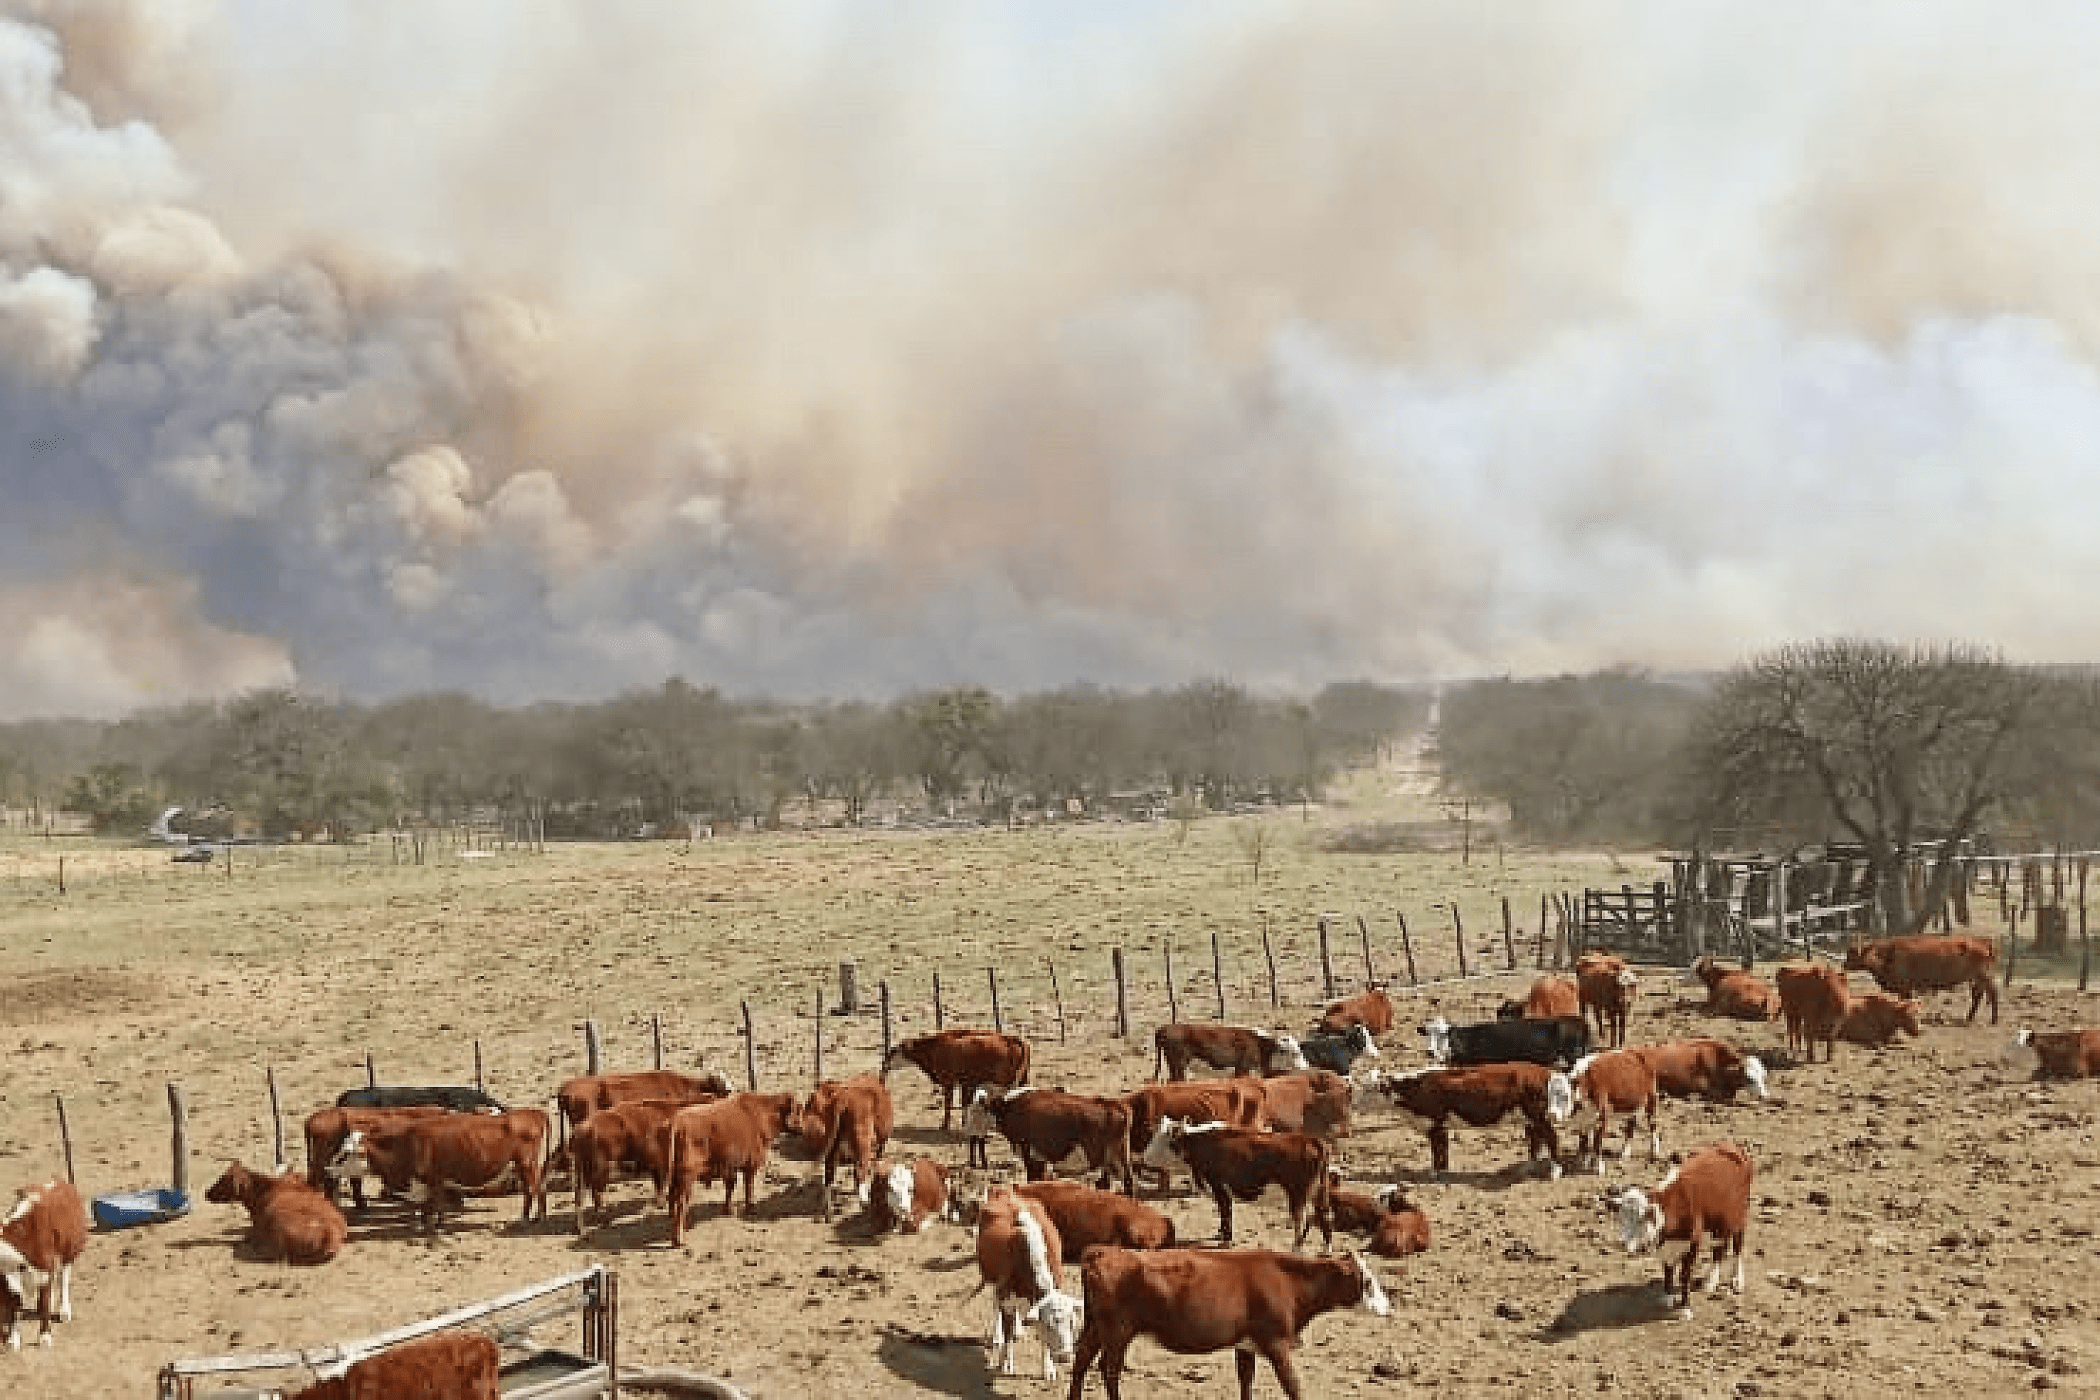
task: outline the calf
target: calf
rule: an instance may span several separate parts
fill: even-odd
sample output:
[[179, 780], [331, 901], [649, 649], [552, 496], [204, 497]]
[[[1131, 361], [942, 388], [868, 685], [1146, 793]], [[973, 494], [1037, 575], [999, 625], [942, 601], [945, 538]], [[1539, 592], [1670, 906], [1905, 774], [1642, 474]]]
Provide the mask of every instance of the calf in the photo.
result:
[[1119, 1176], [1126, 1194], [1135, 1194], [1130, 1143], [1131, 1108], [1124, 1101], [1068, 1093], [1059, 1089], [1021, 1087], [996, 1094], [981, 1088], [972, 1102], [987, 1109], [1001, 1135], [1013, 1146], [1029, 1181], [1041, 1180], [1053, 1170], [1068, 1173], [1098, 1171], [1103, 1188]]
[[1374, 986], [1361, 994], [1328, 1003], [1316, 1028], [1317, 1033], [1334, 1034], [1360, 1026], [1374, 1036], [1389, 1033], [1395, 1024], [1395, 1012], [1391, 997], [1381, 988]]
[[1643, 1058], [1654, 1075], [1659, 1093], [1671, 1097], [1702, 1097], [1715, 1102], [1732, 1102], [1741, 1090], [1749, 1087], [1759, 1099], [1767, 1098], [1767, 1073], [1761, 1061], [1718, 1039], [1704, 1038], [1634, 1047], [1631, 1052]]
[[1557, 1122], [1572, 1113], [1572, 1087], [1566, 1074], [1528, 1061], [1459, 1068], [1434, 1068], [1368, 1081], [1358, 1089], [1359, 1103], [1383, 1101], [1425, 1132], [1431, 1148], [1433, 1177], [1449, 1170], [1449, 1120], [1454, 1117], [1477, 1128], [1493, 1125], [1514, 1110], [1525, 1117], [1528, 1160], [1546, 1159], [1549, 1177], [1559, 1177]]
[[1362, 1256], [1306, 1258], [1264, 1250], [1138, 1252], [1104, 1247], [1090, 1253], [1081, 1268], [1085, 1321], [1074, 1360], [1069, 1400], [1080, 1400], [1087, 1372], [1098, 1357], [1108, 1400], [1121, 1400], [1121, 1379], [1128, 1347], [1137, 1336], [1148, 1336], [1171, 1352], [1187, 1355], [1234, 1349], [1241, 1397], [1250, 1397], [1257, 1357], [1266, 1358], [1289, 1400], [1302, 1400], [1303, 1392], [1294, 1366], [1293, 1347], [1307, 1324], [1328, 1311], [1354, 1305], [1377, 1317], [1390, 1316], [1391, 1304]]
[[1362, 1024], [1356, 1024], [1339, 1033], [1317, 1033], [1306, 1036], [1298, 1042], [1301, 1053], [1309, 1066], [1347, 1075], [1357, 1058], [1366, 1057], [1376, 1058], [1380, 1056], [1368, 1028]]
[[876, 1161], [885, 1151], [895, 1126], [894, 1104], [888, 1088], [877, 1075], [867, 1074], [845, 1081], [826, 1081], [817, 1087], [801, 1114], [801, 1133], [807, 1144], [814, 1135], [823, 1173], [822, 1218], [832, 1220], [835, 1171], [843, 1156], [852, 1162], [857, 1192], [872, 1180]]
[[1705, 1288], [1711, 1294], [1718, 1284], [1723, 1256], [1732, 1251], [1735, 1258], [1733, 1289], [1740, 1296], [1744, 1287], [1743, 1249], [1754, 1169], [1747, 1155], [1736, 1144], [1721, 1144], [1698, 1151], [1667, 1175], [1652, 1199], [1636, 1188], [1628, 1188], [1615, 1198], [1620, 1238], [1629, 1255], [1654, 1250], [1663, 1264], [1663, 1286], [1667, 1297], [1675, 1270], [1679, 1319], [1690, 1320], [1690, 1275], [1702, 1243], [1710, 1239], [1711, 1266]]
[[1576, 971], [1579, 1012], [1594, 1018], [1598, 1040], [1606, 1047], [1623, 1047], [1631, 1005], [1638, 995], [1640, 977], [1621, 959], [1608, 954], [1584, 954], [1578, 961]]
[[1087, 1248], [1098, 1244], [1137, 1249], [1166, 1248], [1175, 1243], [1175, 1229], [1170, 1219], [1154, 1207], [1117, 1193], [1100, 1190], [1079, 1182], [1045, 1181], [1013, 1186], [1014, 1194], [1039, 1204], [1057, 1228], [1065, 1263], [1079, 1263]]
[[689, 1104], [681, 1099], [627, 1101], [595, 1110], [574, 1132], [566, 1148], [574, 1194], [574, 1227], [580, 1237], [589, 1231], [584, 1201], [588, 1191], [591, 1209], [604, 1212], [603, 1198], [616, 1168], [647, 1173], [652, 1183], [652, 1204], [663, 1204], [668, 1180], [668, 1126], [674, 1115]]
[[572, 1130], [585, 1122], [593, 1113], [623, 1103], [645, 1100], [674, 1101], [687, 1104], [707, 1102], [727, 1096], [733, 1090], [722, 1074], [711, 1071], [695, 1076], [672, 1071], [654, 1070], [578, 1076], [563, 1081], [556, 1091], [556, 1102], [564, 1120]]
[[1589, 1027], [1581, 1017], [1504, 1020], [1464, 1026], [1451, 1026], [1440, 1014], [1421, 1026], [1430, 1058], [1441, 1064], [1459, 1065], [1494, 1064], [1524, 1061], [1566, 1069], [1589, 1051]]
[[1307, 1133], [1332, 1141], [1350, 1133], [1353, 1086], [1349, 1080], [1329, 1069], [1312, 1069], [1265, 1077], [1260, 1081], [1262, 1100], [1259, 1121], [1251, 1125]]
[[1884, 1048], [1895, 1040], [1899, 1032], [1916, 1039], [1921, 1033], [1919, 1017], [1920, 1003], [1876, 992], [1854, 1000], [1847, 1009], [1837, 1029], [1837, 1038], [1876, 1049]]
[[350, 1132], [329, 1168], [332, 1173], [377, 1175], [389, 1192], [402, 1193], [416, 1206], [424, 1230], [432, 1231], [451, 1190], [497, 1187], [515, 1174], [523, 1193], [522, 1223], [547, 1213], [542, 1163], [548, 1134], [548, 1115], [540, 1109], [518, 1108], [499, 1115], [442, 1113], [372, 1130]]
[[480, 1089], [469, 1086], [369, 1086], [345, 1090], [337, 1096], [335, 1107], [347, 1108], [386, 1109], [417, 1107], [434, 1107], [457, 1112], [477, 1112], [502, 1113], [506, 1106]]
[[1160, 1124], [1144, 1154], [1146, 1165], [1165, 1170], [1179, 1165], [1189, 1171], [1198, 1189], [1210, 1191], [1219, 1215], [1218, 1239], [1228, 1247], [1233, 1241], [1233, 1200], [1252, 1203], [1272, 1184], [1285, 1191], [1293, 1233], [1293, 1250], [1301, 1247], [1312, 1223], [1320, 1226], [1324, 1246], [1331, 1246], [1332, 1225], [1326, 1201], [1329, 1165], [1328, 1144], [1307, 1134], [1227, 1127], [1216, 1123], [1190, 1125], [1169, 1117]]
[[1598, 1176], [1604, 1173], [1602, 1149], [1614, 1112], [1625, 1115], [1625, 1136], [1619, 1156], [1622, 1163], [1630, 1154], [1639, 1114], [1645, 1111], [1649, 1133], [1651, 1159], [1662, 1155], [1657, 1122], [1658, 1091], [1653, 1067], [1634, 1050], [1604, 1051], [1580, 1061], [1569, 1075], [1574, 1104], [1564, 1122], [1577, 1134], [1579, 1152], [1588, 1156]]
[[787, 1130], [796, 1109], [793, 1094], [737, 1093], [717, 1102], [682, 1108], [674, 1115], [668, 1128], [667, 1191], [671, 1245], [682, 1245], [691, 1192], [697, 1183], [719, 1181], [725, 1186], [723, 1215], [734, 1215], [734, 1197], [739, 1178], [743, 1184], [747, 1217], [754, 1206], [755, 1181], [762, 1177], [772, 1141]]
[[2078, 1029], [2054, 1032], [2035, 1032], [2023, 1027], [2015, 1034], [2010, 1052], [2011, 1057], [2033, 1060], [2035, 1078], [2085, 1078], [2100, 1075], [2100, 1029]]
[[1135, 1170], [1151, 1174], [1155, 1189], [1165, 1191], [1169, 1175], [1145, 1165], [1141, 1159], [1160, 1122], [1171, 1116], [1187, 1122], [1220, 1122], [1242, 1127], [1260, 1126], [1267, 1108], [1267, 1080], [1251, 1082], [1237, 1078], [1148, 1084], [1125, 1096], [1123, 1101], [1131, 1110], [1129, 1146]]
[[1329, 1168], [1327, 1194], [1331, 1219], [1336, 1229], [1364, 1233], [1372, 1232], [1389, 1212], [1389, 1203], [1400, 1198], [1400, 1188], [1395, 1185], [1382, 1186], [1374, 1192], [1352, 1191], [1343, 1186], [1340, 1171]]
[[877, 1235], [894, 1229], [900, 1233], [918, 1233], [929, 1218], [950, 1218], [950, 1196], [946, 1170], [938, 1162], [925, 1157], [906, 1163], [876, 1162], [869, 1178], [858, 1187], [858, 1197], [872, 1219]]
[[1382, 1257], [1400, 1258], [1426, 1251], [1431, 1239], [1430, 1225], [1425, 1212], [1405, 1199], [1398, 1185], [1382, 1187], [1377, 1194], [1387, 1209], [1373, 1230], [1366, 1249], [1369, 1253]]
[[348, 1224], [335, 1201], [300, 1176], [290, 1173], [274, 1176], [254, 1173], [235, 1161], [205, 1193], [206, 1201], [217, 1204], [238, 1203], [246, 1208], [250, 1221], [249, 1238], [259, 1253], [269, 1261], [300, 1265], [315, 1265], [328, 1262], [338, 1255], [348, 1236]]
[[1580, 1018], [1584, 1012], [1576, 983], [1560, 976], [1537, 979], [1523, 1001], [1505, 1000], [1498, 1009], [1498, 1019], [1552, 1019], [1561, 1017]]
[[70, 1280], [73, 1265], [85, 1248], [88, 1230], [87, 1214], [80, 1196], [71, 1182], [54, 1180], [20, 1191], [15, 1204], [0, 1221], [0, 1324], [5, 1326], [8, 1348], [18, 1351], [21, 1345], [19, 1319], [35, 1289], [40, 1322], [39, 1345], [50, 1345], [53, 1319], [52, 1296], [54, 1282], [58, 1293], [56, 1321], [71, 1322]]
[[1769, 983], [1749, 972], [1729, 969], [1712, 956], [1702, 956], [1689, 968], [1688, 977], [1704, 984], [1708, 990], [1707, 1011], [1732, 1018], [1755, 1021], [1768, 1021], [1780, 1015], [1781, 1007], [1778, 996]]
[[895, 1046], [883, 1063], [882, 1078], [901, 1062], [918, 1066], [943, 1093], [942, 1131], [950, 1129], [957, 1094], [966, 1105], [979, 1086], [1014, 1087], [1028, 1083], [1031, 1052], [1026, 1040], [994, 1031], [971, 1029], [949, 1029], [909, 1039]]
[[1999, 1020], [1999, 995], [1994, 976], [1996, 951], [1994, 942], [1980, 937], [1915, 935], [1874, 940], [1848, 950], [1844, 964], [1846, 971], [1865, 970], [1884, 991], [1906, 999], [1925, 993], [1968, 988], [1972, 998], [1967, 1020], [1973, 1023], [1982, 1000], [1989, 999], [1994, 1026]]
[[340, 1375], [324, 1379], [290, 1396], [288, 1400], [499, 1400], [500, 1349], [493, 1337], [481, 1332], [445, 1332], [402, 1343], [352, 1362]]
[[1808, 1063], [1814, 1063], [1816, 1041], [1824, 1042], [1826, 1061], [1832, 1059], [1839, 1026], [1852, 1000], [1843, 972], [1821, 962], [1787, 964], [1774, 970], [1774, 981], [1785, 1021], [1788, 1052], [1803, 1049]]
[[979, 1290], [988, 1285], [994, 1290], [994, 1312], [989, 1340], [994, 1364], [1002, 1374], [1014, 1374], [1017, 1343], [1024, 1325], [1034, 1324], [1044, 1347], [1044, 1379], [1055, 1380], [1056, 1361], [1072, 1361], [1079, 1322], [1080, 1301], [1062, 1291], [1062, 1245], [1047, 1212], [1037, 1203], [1018, 1196], [1007, 1186], [994, 1187], [980, 1208], [976, 1240], [976, 1254], [980, 1275]]
[[334, 1164], [344, 1143], [352, 1132], [369, 1133], [417, 1119], [439, 1116], [449, 1111], [436, 1105], [388, 1109], [337, 1107], [322, 1109], [309, 1115], [303, 1125], [309, 1184], [335, 1200], [341, 1179], [348, 1174], [355, 1206], [361, 1211], [366, 1207], [363, 1171], [353, 1175], [335, 1170]]
[[1155, 1032], [1155, 1080], [1159, 1079], [1163, 1067], [1169, 1080], [1185, 1080], [1191, 1060], [1237, 1075], [1249, 1076], [1309, 1067], [1295, 1038], [1286, 1033], [1269, 1034], [1252, 1028], [1208, 1023], [1176, 1023], [1160, 1026]]

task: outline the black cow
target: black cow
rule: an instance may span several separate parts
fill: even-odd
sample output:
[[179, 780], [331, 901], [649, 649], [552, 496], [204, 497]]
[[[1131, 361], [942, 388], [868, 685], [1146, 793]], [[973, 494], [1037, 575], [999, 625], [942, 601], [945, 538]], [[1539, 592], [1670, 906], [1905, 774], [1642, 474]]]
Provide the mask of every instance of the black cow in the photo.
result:
[[1311, 1067], [1329, 1069], [1344, 1076], [1348, 1075], [1354, 1062], [1362, 1056], [1379, 1057], [1379, 1052], [1368, 1029], [1359, 1022], [1342, 1032], [1328, 1033], [1313, 1032], [1301, 1037], [1298, 1042], [1300, 1051]]
[[1438, 1015], [1419, 1028], [1428, 1041], [1428, 1053], [1434, 1062], [1456, 1066], [1513, 1062], [1528, 1062], [1567, 1069], [1589, 1052], [1590, 1030], [1582, 1016], [1504, 1020], [1454, 1027]]
[[357, 1108], [396, 1108], [434, 1106], [457, 1112], [504, 1113], [505, 1106], [482, 1090], [467, 1086], [377, 1086], [343, 1091], [336, 1100], [336, 1107]]

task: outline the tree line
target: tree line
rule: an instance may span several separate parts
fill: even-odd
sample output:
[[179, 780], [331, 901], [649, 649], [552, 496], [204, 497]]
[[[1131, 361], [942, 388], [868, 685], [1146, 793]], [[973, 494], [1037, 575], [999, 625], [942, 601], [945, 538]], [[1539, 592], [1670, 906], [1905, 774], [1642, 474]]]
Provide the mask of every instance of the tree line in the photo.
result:
[[279, 689], [132, 714], [116, 721], [42, 720], [0, 724], [0, 809], [82, 812], [103, 832], [141, 831], [168, 805], [235, 816], [265, 837], [343, 838], [391, 826], [467, 819], [530, 819], [550, 837], [605, 837], [668, 829], [685, 820], [775, 825], [797, 804], [824, 820], [860, 824], [872, 804], [892, 799], [944, 814], [998, 821], [1023, 808], [1098, 815], [1119, 795], [1144, 794], [1221, 809], [1248, 800], [1311, 801], [1335, 773], [1424, 722], [1428, 691], [1363, 682], [1333, 683], [1308, 698], [1263, 696], [1223, 679], [1133, 693], [1082, 686], [1006, 698], [976, 686], [929, 690], [884, 703], [747, 701], [676, 678], [597, 703], [498, 707], [460, 693], [421, 694], [370, 706]]

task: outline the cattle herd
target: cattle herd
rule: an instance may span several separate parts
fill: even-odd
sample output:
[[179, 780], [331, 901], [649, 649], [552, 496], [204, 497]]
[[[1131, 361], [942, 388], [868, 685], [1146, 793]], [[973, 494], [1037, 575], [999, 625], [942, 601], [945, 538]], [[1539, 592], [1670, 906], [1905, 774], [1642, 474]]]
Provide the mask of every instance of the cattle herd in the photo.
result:
[[[1047, 1381], [1068, 1364], [1074, 1400], [1097, 1364], [1108, 1396], [1119, 1397], [1128, 1346], [1140, 1335], [1180, 1354], [1233, 1349], [1243, 1397], [1264, 1358], [1289, 1396], [1301, 1395], [1292, 1347], [1313, 1317], [1355, 1305], [1382, 1317], [1391, 1307], [1367, 1255], [1400, 1259], [1429, 1249], [1432, 1222], [1396, 1181], [1352, 1190], [1337, 1156], [1351, 1130], [1391, 1126], [1424, 1134], [1431, 1179], [1451, 1171], [1452, 1130], [1521, 1117], [1528, 1164], [1555, 1178], [1567, 1168], [1604, 1175], [1614, 1126], [1622, 1164], [1644, 1129], [1651, 1160], [1665, 1156], [1662, 1102], [1692, 1096], [1720, 1105], [1767, 1093], [1766, 1066], [1720, 1037], [1630, 1044], [1641, 979], [1616, 956], [1591, 952], [1568, 978], [1546, 976], [1487, 1023], [1454, 1026], [1434, 1013], [1418, 1028], [1427, 1065], [1400, 1071], [1376, 1067], [1400, 1052], [1392, 997], [1378, 987], [1330, 1005], [1303, 1035], [1204, 1022], [1158, 1026], [1152, 1080], [1108, 1096], [1031, 1083], [1029, 1043], [1001, 1032], [951, 1028], [896, 1044], [878, 1073], [821, 1083], [809, 1096], [734, 1091], [720, 1075], [658, 1071], [573, 1077], [554, 1090], [554, 1113], [454, 1087], [350, 1090], [305, 1120], [306, 1172], [264, 1175], [232, 1162], [205, 1196], [247, 1210], [252, 1250], [287, 1265], [322, 1266], [358, 1239], [342, 1191], [361, 1220], [376, 1194], [412, 1205], [421, 1230], [436, 1231], [467, 1194], [519, 1193], [521, 1221], [544, 1219], [550, 1177], [568, 1185], [575, 1234], [586, 1236], [619, 1177], [648, 1177], [671, 1246], [686, 1241], [696, 1188], [721, 1185], [720, 1215], [751, 1214], [774, 1146], [787, 1138], [818, 1162], [820, 1217], [833, 1220], [850, 1166], [860, 1230], [914, 1234], [942, 1221], [973, 1229], [980, 1290], [991, 1294], [990, 1365], [1009, 1374], [1032, 1333]], [[1786, 1049], [1812, 1063], [1841, 1040], [1878, 1047], [1920, 1031], [1918, 995], [1967, 988], [1972, 1022], [1985, 999], [1997, 1019], [1993, 944], [1977, 938], [1882, 939], [1852, 951], [1841, 968], [1813, 961], [1779, 967], [1770, 981], [1703, 957], [1686, 972], [1716, 1017], [1785, 1022]], [[1660, 1185], [1609, 1192], [1607, 1217], [1627, 1253], [1654, 1253], [1678, 1316], [1690, 1317], [1692, 1271], [1704, 1259], [1711, 1293], [1731, 1260], [1739, 1294], [1755, 1164], [1737, 1144], [1685, 1144]], [[19, 1349], [19, 1315], [35, 1306], [44, 1344], [71, 1311], [71, 1269], [87, 1241], [82, 1200], [68, 1183], [26, 1189], [0, 1224], [0, 1324]], [[897, 1116], [890, 1075], [910, 1066], [941, 1092], [941, 1132], [958, 1132], [967, 1165], [890, 1154]], [[2100, 1074], [2100, 1031], [2021, 1031], [2010, 1045], [2048, 1077]], [[1234, 1208], [1275, 1192], [1289, 1212], [1291, 1250], [1234, 1248]], [[1217, 1209], [1215, 1240], [1177, 1239], [1174, 1221], [1146, 1199], [1179, 1193], [1182, 1179]], [[494, 1394], [493, 1357], [445, 1354], [462, 1395]], [[1003, 1138], [1024, 1180], [998, 1182], [991, 1171], [990, 1139]], [[1865, 971], [1883, 990], [1855, 995], [1845, 972]], [[1334, 1253], [1337, 1230], [1361, 1243]], [[1301, 1253], [1316, 1228], [1322, 1253]]]

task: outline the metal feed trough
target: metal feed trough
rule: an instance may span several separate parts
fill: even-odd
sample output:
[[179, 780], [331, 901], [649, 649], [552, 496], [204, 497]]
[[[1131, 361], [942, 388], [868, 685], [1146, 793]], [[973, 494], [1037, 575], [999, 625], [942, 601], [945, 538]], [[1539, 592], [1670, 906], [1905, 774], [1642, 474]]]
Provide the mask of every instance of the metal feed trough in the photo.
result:
[[[552, 1278], [505, 1295], [360, 1340], [304, 1350], [177, 1360], [164, 1365], [158, 1376], [158, 1400], [279, 1400], [313, 1383], [324, 1372], [333, 1375], [361, 1358], [434, 1333], [479, 1323], [497, 1339], [506, 1356], [501, 1368], [500, 1393], [508, 1400], [613, 1400], [617, 1395], [617, 1279], [601, 1264], [581, 1272]], [[527, 1334], [541, 1323], [579, 1310], [583, 1318], [579, 1353], [539, 1346]], [[198, 1389], [224, 1380], [234, 1388]]]

